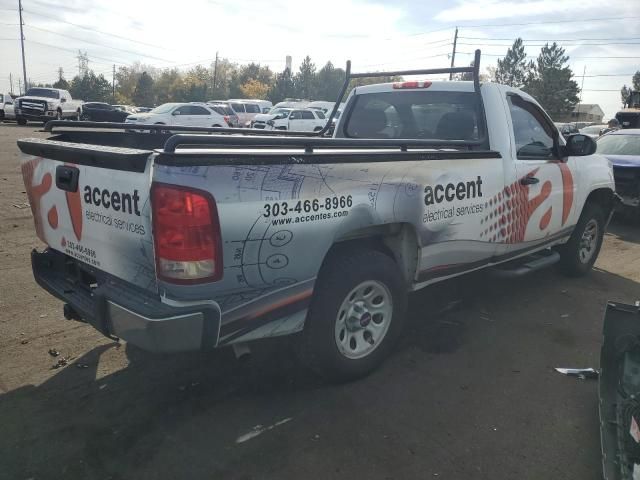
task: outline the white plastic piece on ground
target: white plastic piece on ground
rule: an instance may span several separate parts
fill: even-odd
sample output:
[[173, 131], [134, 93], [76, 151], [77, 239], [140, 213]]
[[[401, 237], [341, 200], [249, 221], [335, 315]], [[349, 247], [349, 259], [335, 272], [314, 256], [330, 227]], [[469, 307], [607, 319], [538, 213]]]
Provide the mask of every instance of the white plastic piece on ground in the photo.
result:
[[632, 480], [640, 480], [640, 465], [636, 464], [634, 464]]
[[243, 443], [265, 432], [273, 429], [278, 426], [282, 425], [292, 420], [293, 418], [289, 417], [275, 423], [272, 425], [265, 427], [261, 425], [257, 425], [250, 431], [240, 436], [236, 440], [237, 444]]

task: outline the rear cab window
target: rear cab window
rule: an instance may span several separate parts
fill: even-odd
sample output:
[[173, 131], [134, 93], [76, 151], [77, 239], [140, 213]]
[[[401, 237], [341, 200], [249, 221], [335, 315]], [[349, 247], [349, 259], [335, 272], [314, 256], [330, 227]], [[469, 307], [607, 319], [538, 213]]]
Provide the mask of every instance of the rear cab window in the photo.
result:
[[351, 138], [406, 139], [477, 140], [484, 137], [484, 115], [479, 97], [473, 92], [443, 91], [410, 91], [396, 92], [392, 91], [357, 95], [353, 109], [344, 127], [344, 135]]
[[245, 112], [245, 108], [243, 104], [239, 103], [231, 103], [231, 108], [237, 113], [243, 113]]
[[259, 106], [255, 104], [247, 104], [243, 105], [245, 106], [246, 113], [261, 113]]

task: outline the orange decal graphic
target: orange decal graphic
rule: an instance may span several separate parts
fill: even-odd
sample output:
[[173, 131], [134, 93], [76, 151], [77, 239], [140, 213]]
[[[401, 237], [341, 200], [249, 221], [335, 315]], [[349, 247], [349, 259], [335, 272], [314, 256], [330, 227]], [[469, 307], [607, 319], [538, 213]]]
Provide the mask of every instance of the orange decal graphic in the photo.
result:
[[552, 207], [549, 207], [549, 208], [540, 220], [539, 225], [540, 230], [545, 230], [548, 226], [550, 222], [552, 215]]
[[52, 177], [50, 173], [45, 174], [42, 179], [41, 183], [37, 185], [33, 185], [33, 179], [35, 171], [42, 158], [35, 158], [23, 163], [21, 167], [24, 183], [34, 219], [35, 227], [37, 236], [43, 241], [45, 241], [44, 232], [40, 210], [40, 206], [41, 198], [51, 189], [52, 183]]
[[48, 212], [47, 217], [49, 225], [54, 229], [57, 229], [58, 225], [58, 215], [56, 206], [53, 206]]
[[79, 190], [75, 192], [65, 192], [67, 204], [74, 232], [76, 237], [78, 241], [81, 241], [83, 222], [83, 216], [80, 193]]
[[567, 220], [570, 213], [573, 201], [573, 183], [574, 185], [572, 174], [567, 164], [565, 163], [559, 163], [558, 165], [561, 173], [563, 186], [563, 199], [562, 222], [563, 227]]

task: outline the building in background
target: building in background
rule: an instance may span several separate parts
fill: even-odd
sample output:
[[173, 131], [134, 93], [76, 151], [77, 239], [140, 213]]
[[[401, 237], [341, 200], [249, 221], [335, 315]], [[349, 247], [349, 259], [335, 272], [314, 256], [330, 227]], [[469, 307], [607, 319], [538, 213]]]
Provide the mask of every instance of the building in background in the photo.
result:
[[586, 122], [599, 124], [603, 123], [604, 113], [600, 106], [597, 104], [578, 104], [570, 114], [565, 115], [561, 118], [557, 119], [558, 122]]

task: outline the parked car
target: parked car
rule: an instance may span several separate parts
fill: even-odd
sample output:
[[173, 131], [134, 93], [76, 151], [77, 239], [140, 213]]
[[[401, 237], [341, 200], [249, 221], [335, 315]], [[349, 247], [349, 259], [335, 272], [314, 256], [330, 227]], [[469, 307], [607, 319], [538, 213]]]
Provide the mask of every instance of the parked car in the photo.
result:
[[287, 118], [293, 109], [291, 108], [286, 108], [274, 107], [267, 113], [259, 114], [254, 117], [250, 124], [250, 128], [264, 129], [268, 127], [267, 122], [271, 121], [278, 117], [281, 119]]
[[254, 123], [254, 128], [263, 128], [266, 130], [282, 130], [308, 132], [316, 132], [322, 130], [328, 120], [322, 111], [315, 109], [281, 109], [281, 112], [274, 116], [269, 114], [272, 118], [266, 121], [263, 127], [260, 123]]
[[225, 103], [215, 102], [207, 102], [207, 105], [213, 110], [219, 114], [223, 116], [228, 125], [235, 128], [240, 127], [240, 123], [239, 118], [237, 115], [229, 105]]
[[260, 113], [267, 113], [273, 106], [272, 102], [267, 100], [255, 99], [229, 99], [228, 102], [251, 104], [257, 104], [260, 110], [259, 114]]
[[4, 94], [0, 94], [0, 122], [7, 120], [15, 120], [14, 100], [11, 94], [6, 93]]
[[250, 124], [254, 117], [262, 112], [259, 105], [256, 103], [251, 103], [228, 101], [228, 104], [236, 114], [238, 116], [240, 125], [242, 127], [250, 127]]
[[566, 138], [570, 135], [574, 134], [579, 133], [579, 132], [575, 124], [571, 123], [562, 123], [556, 122], [555, 124], [558, 129], [565, 138]]
[[129, 105], [121, 105], [117, 104], [112, 106], [114, 107], [130, 114], [138, 113], [136, 107]]
[[[307, 104], [306, 104], [305, 108], [316, 109], [320, 110], [328, 116], [331, 112], [335, 105], [335, 102], [321, 101], [313, 101]], [[344, 108], [344, 104], [340, 104], [339, 109]]]
[[[168, 352], [208, 349], [229, 345], [246, 348], [250, 340], [299, 333], [303, 356], [313, 368], [332, 379], [352, 379], [369, 373], [391, 352], [405, 321], [408, 292], [486, 267], [510, 279], [558, 263], [569, 276], [589, 273], [598, 255], [615, 196], [610, 161], [595, 153], [595, 140], [579, 133], [564, 140], [540, 105], [524, 91], [490, 82], [478, 83], [479, 54], [475, 55], [474, 82], [403, 82], [356, 87], [351, 93], [333, 138], [223, 135], [121, 135], [122, 148], [115, 150], [111, 132], [91, 131], [91, 143], [83, 145], [87, 130], [66, 128], [64, 138], [21, 140], [22, 170], [38, 236], [48, 247], [30, 254], [36, 282], [65, 303], [65, 317], [87, 322], [107, 336], [115, 336], [149, 351]], [[76, 180], [52, 183], [48, 191], [41, 188], [44, 177]], [[58, 206], [55, 225], [50, 215], [52, 205]]]
[[173, 125], [208, 127], [227, 127], [228, 125], [223, 116], [211, 109], [206, 104], [180, 103], [166, 103], [157, 107], [146, 113], [131, 115], [126, 118], [125, 122], [133, 124], [150, 124]]
[[80, 119], [83, 101], [81, 100], [73, 100], [70, 94], [67, 90], [48, 88], [35, 87], [27, 90], [26, 94], [18, 99], [15, 109], [16, 120], [19, 125], [24, 125], [29, 121], [41, 121], [46, 122], [52, 120], [70, 119], [75, 120]]
[[597, 153], [607, 157], [612, 164], [617, 194], [621, 197], [623, 206], [629, 207], [640, 212], [640, 129], [619, 129], [606, 134], [599, 138], [597, 142]]
[[305, 108], [310, 102], [309, 100], [293, 99], [288, 99], [274, 105], [273, 109], [278, 108], [299, 108], [297, 109]]
[[135, 112], [133, 113], [147, 113], [151, 111], [153, 109], [150, 107], [134, 107]]
[[82, 105], [82, 110], [81, 119], [86, 121], [109, 122], [115, 122], [120, 123], [125, 121], [125, 119], [132, 114], [122, 109], [104, 102], [87, 102]]
[[579, 133], [590, 136], [592, 138], [596, 139], [600, 136], [600, 132], [608, 127], [604, 124], [594, 124], [589, 126], [584, 127], [579, 130]]

